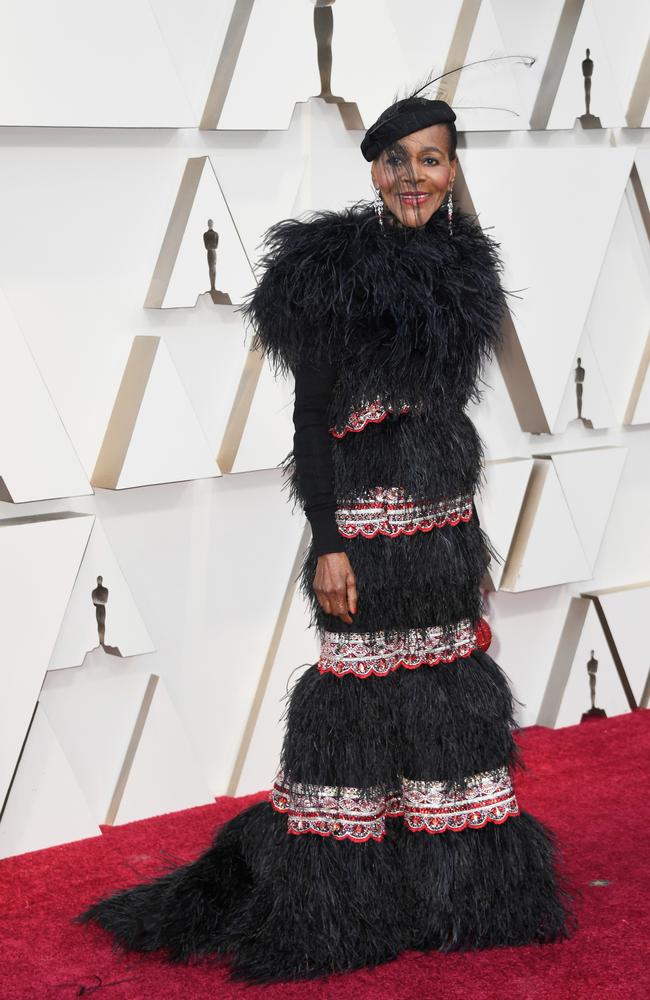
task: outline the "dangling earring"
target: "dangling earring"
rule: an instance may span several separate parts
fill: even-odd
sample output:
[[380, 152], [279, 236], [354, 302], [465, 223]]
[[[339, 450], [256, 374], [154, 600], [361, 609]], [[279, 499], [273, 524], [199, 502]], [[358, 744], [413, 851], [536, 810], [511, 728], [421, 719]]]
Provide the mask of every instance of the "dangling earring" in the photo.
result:
[[448, 192], [447, 209], [447, 215], [449, 228], [449, 232], [450, 236], [453, 235], [453, 204], [452, 199], [453, 183]]
[[373, 207], [381, 228], [383, 231], [384, 223], [383, 217], [384, 211], [384, 205], [381, 196], [380, 189], [373, 186], [373, 189], [375, 193], [375, 196], [372, 202]]

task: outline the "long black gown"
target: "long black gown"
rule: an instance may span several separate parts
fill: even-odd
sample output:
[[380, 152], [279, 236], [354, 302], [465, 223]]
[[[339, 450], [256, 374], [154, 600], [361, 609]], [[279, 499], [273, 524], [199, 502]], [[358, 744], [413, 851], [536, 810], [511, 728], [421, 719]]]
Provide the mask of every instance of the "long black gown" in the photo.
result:
[[[275, 372], [295, 375], [294, 446], [284, 462], [293, 497], [304, 506], [313, 534], [299, 575], [320, 639], [320, 659], [302, 673], [291, 689], [281, 756], [268, 797], [217, 829], [212, 845], [193, 862], [92, 904], [78, 919], [99, 922], [125, 948], [162, 953], [174, 961], [200, 955], [225, 956], [234, 977], [261, 982], [310, 977], [385, 962], [406, 949], [458, 950], [556, 941], [569, 936], [575, 920], [554, 837], [535, 817], [519, 808], [512, 773], [523, 764], [514, 737], [513, 697], [506, 674], [487, 652], [491, 636], [479, 588], [493, 551], [476, 515], [474, 496], [482, 481], [482, 443], [464, 408], [477, 394], [483, 364], [499, 346], [505, 301], [496, 246], [472, 217], [456, 210], [452, 237], [439, 210], [420, 232], [381, 231], [368, 205], [358, 205], [338, 213], [315, 213], [309, 221], [284, 220], [269, 231], [264, 274], [244, 310]], [[346, 551], [356, 577], [360, 602], [352, 626], [322, 611], [311, 586], [320, 553]]]

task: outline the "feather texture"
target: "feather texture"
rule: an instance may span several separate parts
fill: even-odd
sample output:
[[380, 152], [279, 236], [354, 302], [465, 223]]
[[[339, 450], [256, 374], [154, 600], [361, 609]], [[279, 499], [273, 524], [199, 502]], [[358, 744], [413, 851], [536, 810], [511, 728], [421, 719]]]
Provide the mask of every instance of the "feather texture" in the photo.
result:
[[498, 243], [480, 227], [476, 217], [455, 208], [452, 236], [448, 234], [446, 213], [440, 207], [425, 226], [414, 228], [386, 225], [381, 229], [368, 202], [359, 202], [340, 211], [314, 212], [305, 220], [286, 219], [274, 224], [266, 233], [267, 250], [261, 260], [262, 274], [259, 283], [239, 308], [254, 330], [252, 347], [263, 351], [276, 374], [288, 374], [300, 362], [332, 361], [340, 364], [340, 377], [333, 401], [332, 419], [345, 417], [355, 406], [379, 396], [391, 405], [406, 394], [429, 412], [461, 408], [472, 398], [477, 399], [482, 368], [501, 342], [502, 318], [508, 307], [501, 279], [502, 266]]

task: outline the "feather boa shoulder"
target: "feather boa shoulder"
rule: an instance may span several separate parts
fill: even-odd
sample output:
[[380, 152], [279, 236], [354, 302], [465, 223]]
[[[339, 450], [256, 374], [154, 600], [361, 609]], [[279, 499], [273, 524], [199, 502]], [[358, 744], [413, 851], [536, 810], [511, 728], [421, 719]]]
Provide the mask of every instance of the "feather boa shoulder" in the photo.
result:
[[379, 224], [369, 202], [363, 201], [338, 211], [316, 211], [301, 219], [284, 219], [271, 226], [264, 235], [265, 251], [259, 262], [262, 276], [239, 308], [254, 331], [252, 349], [261, 349], [277, 375], [294, 371], [299, 362], [340, 361], [345, 357], [355, 357], [362, 369], [387, 364], [394, 376], [411, 364], [414, 349], [429, 370], [443, 364], [473, 383], [482, 364], [499, 345], [507, 294], [501, 286], [502, 265], [498, 243], [480, 227], [477, 218], [454, 207], [453, 235], [449, 234], [445, 206], [438, 209], [425, 226], [414, 228]]

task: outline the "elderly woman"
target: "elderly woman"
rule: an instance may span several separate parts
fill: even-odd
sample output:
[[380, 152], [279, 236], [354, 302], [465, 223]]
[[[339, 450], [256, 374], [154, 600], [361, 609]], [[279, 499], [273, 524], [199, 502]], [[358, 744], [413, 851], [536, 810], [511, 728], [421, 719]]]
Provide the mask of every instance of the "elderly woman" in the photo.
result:
[[413, 96], [390, 106], [367, 132], [360, 148], [371, 169], [376, 202], [279, 222], [268, 231], [261, 281], [242, 308], [275, 372], [295, 376], [294, 447], [284, 463], [292, 497], [303, 505], [313, 533], [299, 577], [320, 637], [320, 658], [300, 675], [290, 694], [281, 758], [270, 795], [219, 828], [211, 846], [195, 862], [97, 902], [78, 919], [99, 922], [124, 948], [163, 951], [175, 961], [206, 954], [227, 956], [233, 976], [259, 982], [315, 976], [383, 962], [408, 949], [449, 951], [559, 940], [569, 935], [574, 918], [550, 831], [518, 805], [511, 774], [522, 763], [514, 737], [513, 698], [505, 673], [487, 652], [491, 636], [479, 585], [493, 553], [472, 501], [482, 479], [482, 442], [464, 409], [479, 396], [480, 372], [499, 346], [506, 301], [496, 243], [451, 198], [457, 168], [455, 114], [446, 102]]

